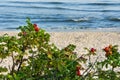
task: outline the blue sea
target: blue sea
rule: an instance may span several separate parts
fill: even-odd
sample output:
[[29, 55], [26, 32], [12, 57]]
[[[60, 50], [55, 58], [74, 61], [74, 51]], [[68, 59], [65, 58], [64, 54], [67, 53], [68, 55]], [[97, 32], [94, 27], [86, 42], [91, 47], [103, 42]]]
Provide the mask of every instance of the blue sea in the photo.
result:
[[20, 26], [25, 25], [26, 16], [27, 17], [31, 18], [31, 21], [34, 23], [38, 24], [40, 28], [42, 28], [48, 31], [67, 31], [86, 30], [120, 30], [120, 0], [1, 0], [0, 3], [0, 30], [15, 30]]

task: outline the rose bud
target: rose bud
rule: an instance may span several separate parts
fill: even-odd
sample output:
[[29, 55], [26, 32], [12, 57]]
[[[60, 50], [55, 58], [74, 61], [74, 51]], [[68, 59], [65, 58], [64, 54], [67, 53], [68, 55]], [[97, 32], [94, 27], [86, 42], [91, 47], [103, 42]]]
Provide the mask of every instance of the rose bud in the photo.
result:
[[90, 50], [90, 54], [91, 54], [95, 55], [96, 49], [95, 48], [91, 48]]
[[95, 53], [96, 51], [96, 49], [92, 48], [91, 48], [90, 52]]

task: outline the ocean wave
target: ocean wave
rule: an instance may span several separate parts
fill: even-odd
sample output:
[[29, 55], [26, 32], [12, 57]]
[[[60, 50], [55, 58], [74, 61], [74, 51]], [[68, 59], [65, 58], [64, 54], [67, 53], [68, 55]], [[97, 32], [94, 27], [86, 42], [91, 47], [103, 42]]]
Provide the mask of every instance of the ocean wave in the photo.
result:
[[18, 28], [10, 27], [6, 27], [8, 28], [3, 28], [5, 29], [12, 30], [16, 30]]
[[13, 3], [17, 4], [15, 3], [20, 4], [65, 4], [65, 2], [39, 2], [41, 1], [37, 2], [39, 1], [35, 2], [33, 2], [27, 1], [29, 2], [23, 1], [8, 1], [8, 3]]
[[75, 22], [84, 22], [90, 20], [87, 18], [82, 18], [78, 19], [71, 19]]
[[[39, 19], [41, 23], [42, 22], [86, 22], [90, 20], [88, 18], [84, 18], [74, 19], [51, 19], [45, 18], [47, 19], [43, 18], [45, 19]], [[37, 18], [36, 21], [38, 20]]]
[[20, 22], [15, 19], [14, 20], [10, 19], [11, 20], [7, 19], [3, 19], [5, 20], [0, 20], [0, 23], [5, 23], [16, 22]]
[[109, 18], [110, 21], [120, 21], [120, 17], [118, 18]]
[[120, 12], [120, 10], [102, 10], [92, 9], [94, 10], [90, 9], [85, 9], [87, 10], [78, 10], [78, 11], [91, 12]]
[[20, 6], [14, 5], [16, 6], [12, 5], [0, 5], [0, 7], [4, 7], [8, 8], [12, 7], [10, 8], [21, 8], [28, 9], [26, 8], [37, 9], [46, 9], [50, 10], [48, 9], [59, 10], [65, 10], [72, 11], [76, 11], [89, 12], [120, 12], [119, 8], [118, 10], [106, 10], [100, 9], [102, 10], [94, 9], [83, 9], [85, 10], [71, 8], [61, 7], [54, 7], [40, 6]]
[[[37, 23], [44, 27], [44, 25], [46, 30], [49, 27], [59, 27], [63, 26], [63, 30], [64, 28], [64, 26], [69, 26], [65, 29], [69, 29], [69, 27], [71, 27], [74, 29], [86, 29], [93, 28], [91, 29], [98, 28], [110, 28], [106, 26], [115, 27], [120, 27], [119, 23], [120, 21], [120, 1], [119, 2], [111, 1], [107, 2], [102, 0], [103, 1], [98, 1], [94, 0], [91, 2], [89, 2], [86, 0], [82, 2], [82, 0], [77, 2], [72, 2], [68, 0], [57, 1], [53, 0], [50, 3], [50, 0], [45, 1], [43, 0], [15, 0], [7, 0], [3, 1], [2, 1], [0, 5], [0, 24], [2, 25], [0, 28], [4, 28], [6, 27], [11, 29], [15, 26], [20, 24], [24, 24], [24, 22], [26, 19], [26, 17], [30, 17], [31, 21]], [[89, 27], [86, 27], [87, 26]]]
[[120, 3], [87, 3], [82, 5], [93, 5], [91, 6], [98, 5], [98, 6], [101, 5], [106, 6], [110, 5], [111, 7], [111, 5], [115, 6], [116, 5], [120, 6]]
[[100, 28], [101, 27], [97, 28], [97, 30], [108, 31], [119, 31], [120, 29], [119, 27], [110, 27]]
[[[120, 12], [120, 11], [119, 7], [117, 10], [111, 9], [104, 9], [106, 10], [102, 9], [85, 9], [75, 8], [78, 6], [76, 4], [80, 5], [79, 6], [84, 5], [88, 6], [87, 5], [95, 6], [93, 5], [119, 5], [120, 7], [120, 3], [75, 3], [77, 4], [71, 3], [71, 6], [69, 3], [59, 2], [46, 2], [45, 3], [56, 4], [63, 4], [65, 5], [57, 6], [51, 6], [41, 5], [43, 6], [39, 5], [34, 5], [36, 4], [32, 5], [28, 6], [30, 5], [21, 5], [11, 4], [13, 5], [9, 4], [0, 4], [0, 7], [7, 8], [20, 8], [29, 9], [27, 8], [34, 9], [46, 9], [50, 10], [48, 9], [57, 10], [63, 10], [74, 11], [89, 12]], [[32, 3], [30, 4], [35, 3], [33, 2], [21, 2], [18, 1], [16, 2], [15, 3], [19, 2], [17, 3]], [[34, 2], [40, 4], [38, 3], [44, 3], [44, 2]], [[75, 7], [70, 7], [73, 6]], [[67, 4], [67, 8], [66, 6]]]
[[26, 8], [37, 9], [49, 9], [62, 10], [67, 10], [78, 11], [80, 10], [68, 8], [62, 7], [53, 7], [41, 6], [25, 6], [27, 5], [23, 6], [24, 5], [20, 6], [14, 5], [16, 6], [12, 5], [0, 5], [0, 7], [11, 8], [9, 7], [14, 8], [21, 8], [28, 9]]
[[61, 27], [52, 27], [48, 29], [52, 30], [56, 30], [54, 31], [59, 30], [69, 30], [67, 31], [71, 30], [75, 31], [73, 30], [81, 30], [84, 29], [82, 30], [86, 29], [90, 29], [90, 27], [84, 27], [86, 26], [82, 27], [84, 26], [74, 27], [70, 26], [72, 27], [68, 26], [70, 27], [66, 26], [66, 27], [59, 26]]
[[58, 4], [56, 5], [61, 4], [59, 5], [63, 4], [66, 5], [64, 4], [71, 5], [90, 5], [94, 6], [99, 5], [97, 6], [101, 5], [105, 6], [108, 5], [106, 6], [111, 5], [109, 6], [114, 5], [115, 6], [116, 5], [120, 6], [120, 3], [116, 3], [112, 2], [108, 3], [109, 2], [101, 2], [93, 3], [95, 2], [91, 3], [90, 2], [88, 3], [83, 3], [77, 2], [79, 3], [73, 2], [61, 2], [63, 1], [59, 2], [61, 1], [57, 2], [52, 2], [46, 1], [48, 2], [38, 1], [34, 2], [30, 1], [8, 1], [8, 3], [22, 4]]

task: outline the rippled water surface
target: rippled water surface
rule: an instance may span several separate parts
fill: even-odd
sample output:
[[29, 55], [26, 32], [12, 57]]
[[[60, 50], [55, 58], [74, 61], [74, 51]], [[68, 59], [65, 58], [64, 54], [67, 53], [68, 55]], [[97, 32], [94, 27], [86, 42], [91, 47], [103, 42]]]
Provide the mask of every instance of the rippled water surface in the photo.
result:
[[25, 25], [25, 23], [26, 17], [30, 17], [32, 22], [35, 23], [37, 23], [40, 27], [45, 29], [49, 31], [65, 30], [67, 31], [72, 30], [91, 29], [119, 29], [120, 27], [120, 0], [2, 0], [0, 2], [0, 30], [14, 30], [21, 25]]

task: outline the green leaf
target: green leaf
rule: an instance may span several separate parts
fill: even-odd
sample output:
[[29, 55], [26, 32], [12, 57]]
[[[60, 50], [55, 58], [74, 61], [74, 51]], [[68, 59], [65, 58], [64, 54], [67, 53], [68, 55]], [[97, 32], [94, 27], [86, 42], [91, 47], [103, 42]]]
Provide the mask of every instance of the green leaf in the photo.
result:
[[3, 72], [7, 72], [8, 70], [8, 69], [4, 67], [5, 68], [1, 67], [0, 68], [0, 73]]
[[49, 53], [47, 54], [48, 58], [52, 60], [52, 55], [53, 54]]

